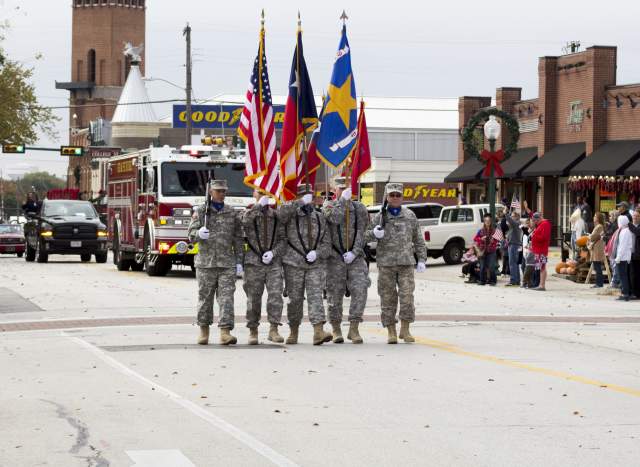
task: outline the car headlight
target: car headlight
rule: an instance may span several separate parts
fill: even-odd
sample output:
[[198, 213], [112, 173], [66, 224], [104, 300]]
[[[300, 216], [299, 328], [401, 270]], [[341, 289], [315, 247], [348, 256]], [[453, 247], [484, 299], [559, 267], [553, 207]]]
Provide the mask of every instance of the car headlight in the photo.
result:
[[98, 230], [97, 235], [99, 238], [103, 238], [108, 236], [108, 232], [105, 230]]
[[48, 238], [52, 237], [53, 233], [51, 230], [44, 230], [39, 234], [43, 237], [48, 237]]

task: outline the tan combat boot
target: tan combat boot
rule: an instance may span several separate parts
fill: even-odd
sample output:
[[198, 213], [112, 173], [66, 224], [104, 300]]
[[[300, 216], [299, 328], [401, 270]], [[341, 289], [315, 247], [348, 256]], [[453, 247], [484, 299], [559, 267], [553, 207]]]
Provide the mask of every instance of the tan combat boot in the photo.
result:
[[387, 326], [388, 332], [388, 344], [397, 344], [398, 342], [395, 323], [391, 325]]
[[347, 338], [352, 341], [353, 344], [362, 344], [364, 339], [360, 336], [358, 328], [359, 328], [359, 322], [355, 321], [351, 321], [348, 333]]
[[415, 342], [415, 338], [410, 334], [410, 332], [409, 328], [410, 322], [405, 320], [401, 320], [401, 326], [399, 334], [399, 338], [404, 340], [407, 343], [411, 343]]
[[220, 331], [220, 345], [224, 345], [237, 344], [237, 338], [230, 334], [230, 330], [221, 328]]
[[341, 325], [340, 322], [332, 322], [331, 325], [332, 325], [333, 333], [332, 332], [333, 343], [337, 343], [339, 344], [344, 342], [344, 340], [341, 329]]
[[250, 328], [250, 333], [248, 341], [249, 346], [250, 345], [258, 345], [259, 341], [258, 340], [258, 329], [256, 328]]
[[298, 336], [299, 326], [290, 325], [290, 333], [287, 339], [286, 340], [286, 344], [290, 344], [290, 345], [299, 343], [298, 342]]
[[332, 334], [324, 331], [322, 322], [321, 323], [313, 325], [314, 330], [313, 339], [313, 345], [320, 345], [324, 343], [332, 341]]
[[209, 340], [209, 331], [210, 327], [207, 325], [202, 325], [204, 326], [200, 326], [200, 334], [197, 343], [200, 345], [207, 345]]
[[276, 324], [271, 324], [270, 326], [270, 330], [268, 336], [268, 340], [273, 342], [276, 343], [282, 343], [284, 342], [284, 338], [279, 334], [278, 329], [278, 325]]

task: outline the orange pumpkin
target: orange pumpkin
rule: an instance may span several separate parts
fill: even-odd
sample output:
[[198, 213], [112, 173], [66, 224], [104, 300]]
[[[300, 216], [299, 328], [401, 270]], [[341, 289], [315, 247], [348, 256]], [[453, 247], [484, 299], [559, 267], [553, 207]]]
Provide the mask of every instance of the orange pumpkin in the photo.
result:
[[582, 236], [576, 240], [576, 246], [577, 246], [581, 248], [586, 247], [589, 237], [587, 236]]
[[570, 267], [568, 268], [567, 269], [567, 274], [571, 275], [575, 275], [576, 273], [576, 272], [575, 268], [571, 267]]
[[556, 273], [562, 273], [561, 270], [562, 268], [566, 269], [567, 265], [566, 263], [562, 262], [561, 262], [557, 264], [555, 268]]
[[561, 274], [567, 274], [567, 269], [568, 268], [564, 267], [560, 269], [559, 272]]

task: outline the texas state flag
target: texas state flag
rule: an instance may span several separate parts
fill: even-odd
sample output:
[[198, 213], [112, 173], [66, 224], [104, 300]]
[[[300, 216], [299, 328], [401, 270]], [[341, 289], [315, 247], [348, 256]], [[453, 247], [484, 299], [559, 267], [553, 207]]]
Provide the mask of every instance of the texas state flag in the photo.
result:
[[320, 158], [332, 167], [337, 168], [350, 156], [356, 144], [357, 136], [357, 106], [355, 82], [353, 76], [351, 62], [351, 53], [346, 33], [346, 25], [343, 25], [340, 42], [336, 57], [330, 82], [323, 116], [317, 143], [317, 152]]

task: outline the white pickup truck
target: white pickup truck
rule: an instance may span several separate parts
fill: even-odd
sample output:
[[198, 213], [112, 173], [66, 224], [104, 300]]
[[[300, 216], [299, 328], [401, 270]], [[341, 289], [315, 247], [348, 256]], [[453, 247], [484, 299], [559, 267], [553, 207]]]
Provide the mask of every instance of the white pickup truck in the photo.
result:
[[[446, 264], [455, 264], [460, 262], [463, 254], [473, 243], [473, 239], [477, 232], [481, 228], [484, 215], [489, 213], [489, 204], [472, 204], [466, 205], [443, 207], [436, 225], [423, 226], [422, 230], [427, 247], [429, 257], [438, 258], [442, 256]], [[496, 203], [496, 210], [503, 209], [503, 205]]]

